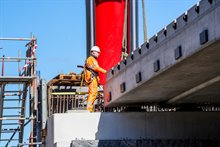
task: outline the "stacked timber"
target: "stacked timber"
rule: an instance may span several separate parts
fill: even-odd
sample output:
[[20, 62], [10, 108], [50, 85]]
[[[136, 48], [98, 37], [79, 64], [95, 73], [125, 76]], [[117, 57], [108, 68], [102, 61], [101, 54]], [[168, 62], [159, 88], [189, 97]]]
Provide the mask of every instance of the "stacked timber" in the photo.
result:
[[54, 77], [53, 79], [48, 82], [48, 86], [56, 85], [57, 86], [80, 86], [81, 82], [81, 74], [71, 73], [67, 74], [60, 74]]

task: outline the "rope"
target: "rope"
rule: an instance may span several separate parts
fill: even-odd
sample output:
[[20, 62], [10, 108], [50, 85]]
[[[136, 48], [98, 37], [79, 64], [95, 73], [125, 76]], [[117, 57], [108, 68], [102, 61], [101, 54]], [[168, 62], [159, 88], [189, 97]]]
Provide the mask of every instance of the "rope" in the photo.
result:
[[123, 31], [122, 46], [122, 51], [121, 60], [123, 60], [125, 56], [126, 58], [127, 54], [127, 8], [128, 2], [129, 1], [125, 0], [125, 7], [124, 16]]
[[146, 22], [146, 17], [145, 10], [145, 6], [144, 2], [145, 4], [144, 0], [142, 0], [142, 9], [143, 19], [143, 23], [144, 37], [144, 42], [148, 41], [147, 31]]

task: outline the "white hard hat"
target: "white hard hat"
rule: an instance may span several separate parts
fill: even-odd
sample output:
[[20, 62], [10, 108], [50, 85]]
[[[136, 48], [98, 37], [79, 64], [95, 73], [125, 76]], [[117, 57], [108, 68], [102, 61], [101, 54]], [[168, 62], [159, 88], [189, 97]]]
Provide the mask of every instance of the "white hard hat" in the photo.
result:
[[95, 51], [100, 53], [100, 48], [97, 46], [93, 46], [90, 51]]

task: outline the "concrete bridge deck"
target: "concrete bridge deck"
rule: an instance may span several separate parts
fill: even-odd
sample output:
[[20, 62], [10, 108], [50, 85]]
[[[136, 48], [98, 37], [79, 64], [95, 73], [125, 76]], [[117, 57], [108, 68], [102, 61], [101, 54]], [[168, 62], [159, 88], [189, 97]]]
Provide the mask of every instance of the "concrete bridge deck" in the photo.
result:
[[132, 104], [157, 103], [165, 103], [174, 104], [191, 103], [202, 104], [207, 103], [216, 104], [220, 104], [220, 22], [220, 0], [215, 0], [211, 1], [205, 0], [200, 1], [200, 2], [167, 26], [145, 43], [138, 49], [128, 56], [126, 60], [122, 61], [107, 73], [107, 82], [104, 89], [105, 97], [107, 100], [104, 106], [116, 106]]

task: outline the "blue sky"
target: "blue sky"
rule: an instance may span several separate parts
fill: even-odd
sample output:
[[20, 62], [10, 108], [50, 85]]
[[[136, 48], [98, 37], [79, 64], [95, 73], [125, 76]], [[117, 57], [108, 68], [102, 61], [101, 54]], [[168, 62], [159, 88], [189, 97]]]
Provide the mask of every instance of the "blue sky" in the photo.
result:
[[[37, 36], [38, 42], [37, 54], [38, 62], [37, 68], [41, 73], [41, 77], [47, 80], [47, 81], [54, 77], [58, 74], [63, 73], [74, 72], [78, 73], [82, 70], [76, 68], [76, 65], [83, 64], [86, 57], [86, 33], [85, 24], [86, 20], [85, 9], [85, 0], [0, 0], [0, 37], [30, 37], [31, 33]], [[159, 31], [165, 26], [167, 25], [177, 17], [183, 13], [193, 5], [196, 4], [197, 0], [146, 0], [147, 27], [149, 36], [152, 36]], [[7, 56], [18, 56], [18, 50], [20, 50], [22, 56], [25, 50], [24, 43], [0, 41], [0, 47], [4, 48], [0, 52], [1, 57], [3, 53]], [[141, 7], [141, 0], [138, 0], [139, 6], [139, 45], [143, 44], [142, 10]]]
[[[52, 78], [61, 73], [75, 72], [80, 74], [81, 70], [76, 68], [77, 65], [83, 65], [86, 57], [86, 29], [85, 0], [0, 0], [0, 38], [7, 37], [30, 37], [32, 32], [38, 38], [37, 59], [38, 57], [37, 68], [41, 73], [41, 77], [48, 81]], [[148, 34], [150, 38], [153, 35], [158, 32], [172, 21], [198, 2], [198, 0], [145, 0]], [[18, 51], [19, 49], [23, 58], [25, 55], [25, 42], [0, 41], [0, 52], [0, 56], [5, 55], [5, 56], [14, 57], [18, 56]], [[138, 0], [139, 8], [139, 46], [144, 43], [143, 40], [142, 11], [141, 4], [141, 0]], [[6, 65], [5, 69], [6, 75], [18, 75], [17, 71], [18, 65], [13, 62], [14, 66]]]

